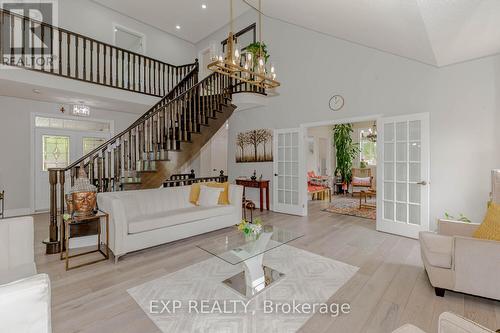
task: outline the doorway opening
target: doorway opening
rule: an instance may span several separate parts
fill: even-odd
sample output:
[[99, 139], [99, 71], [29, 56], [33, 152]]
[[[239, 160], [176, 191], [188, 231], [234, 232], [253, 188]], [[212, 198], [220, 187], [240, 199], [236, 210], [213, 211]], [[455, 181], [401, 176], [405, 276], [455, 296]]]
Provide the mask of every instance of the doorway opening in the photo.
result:
[[205, 145], [200, 152], [199, 159], [200, 163], [199, 172], [196, 177], [212, 177], [219, 176], [222, 170], [227, 176], [228, 157], [227, 159], [228, 151], [228, 134], [229, 124], [227, 121], [210, 140]]
[[377, 179], [377, 128], [376, 119], [365, 120], [307, 127], [305, 129], [305, 155], [307, 175], [306, 191], [307, 203], [310, 209], [320, 209], [333, 213], [360, 217], [376, 221], [377, 213], [376, 191]]
[[[307, 215], [309, 206], [309, 184], [322, 187], [322, 204], [312, 206], [316, 209], [326, 209], [331, 208], [330, 198], [324, 200], [325, 195], [356, 198], [357, 210], [371, 210], [375, 214], [376, 230], [417, 239], [420, 231], [429, 231], [430, 163], [430, 144], [429, 113], [418, 113], [391, 117], [373, 116], [305, 124], [300, 127], [301, 139], [299, 143], [301, 188], [300, 192], [302, 207], [302, 215]], [[309, 129], [314, 133], [314, 127], [328, 127], [328, 132], [339, 128], [344, 130], [344, 136], [351, 138], [350, 143], [358, 148], [342, 161], [338, 159], [339, 149], [333, 136], [324, 135], [323, 139], [330, 140], [331, 149], [335, 151], [335, 158], [330, 151], [330, 161], [337, 161], [329, 167], [328, 160], [328, 149], [317, 147], [319, 157], [315, 157], [314, 139], [308, 139]], [[307, 158], [308, 154], [314, 156], [308, 171]], [[346, 159], [353, 163], [342, 166]], [[361, 183], [353, 187], [353, 180]], [[339, 176], [338, 172], [341, 166], [343, 170]], [[375, 201], [369, 202], [371, 197], [375, 197]], [[308, 146], [308, 142], [313, 145], [311, 150]], [[326, 141], [317, 139], [318, 143]], [[345, 175], [350, 173], [350, 177]]]

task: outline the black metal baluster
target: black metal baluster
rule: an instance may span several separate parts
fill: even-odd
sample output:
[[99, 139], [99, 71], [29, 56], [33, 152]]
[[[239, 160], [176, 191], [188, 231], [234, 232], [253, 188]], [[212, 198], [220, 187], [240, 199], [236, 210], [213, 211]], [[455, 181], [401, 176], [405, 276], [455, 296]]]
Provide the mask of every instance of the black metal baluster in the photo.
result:
[[96, 55], [97, 71], [97, 82], [100, 83], [101, 83], [100, 70], [100, 43], [97, 43]]
[[149, 82], [148, 93], [151, 94], [152, 90], [152, 84], [151, 79], [152, 75], [151, 70], [151, 59], [148, 59], [148, 70]]
[[75, 76], [78, 80], [80, 76], [78, 64], [79, 58], [79, 37], [77, 36], [75, 36]]
[[128, 51], [127, 54], [127, 86], [129, 91], [131, 89], [130, 80], [130, 71], [131, 67], [130, 55], [131, 55]]
[[59, 62], [58, 69], [59, 75], [62, 75], [62, 33], [59, 29], [58, 32], [58, 47], [59, 51], [58, 56], [58, 64]]
[[86, 60], [87, 56], [86, 49], [87, 45], [87, 41], [84, 37], [83, 40], [83, 79], [86, 80], [87, 78], [87, 71], [86, 66], [87, 62]]
[[121, 50], [121, 64], [122, 62], [121, 71], [122, 80], [121, 84], [121, 88], [125, 88], [124, 73], [124, 52], [125, 51]]
[[115, 49], [115, 57], [116, 61], [115, 66], [115, 84], [117, 88], [119, 85], [119, 58], [118, 49]]
[[103, 82], [106, 86], [107, 82], [107, 65], [106, 67], [107, 59], [107, 46], [105, 45], [103, 45]]
[[71, 57], [70, 53], [71, 45], [71, 38], [70, 34], [67, 34], [67, 76], [71, 77], [71, 61], [70, 57]]

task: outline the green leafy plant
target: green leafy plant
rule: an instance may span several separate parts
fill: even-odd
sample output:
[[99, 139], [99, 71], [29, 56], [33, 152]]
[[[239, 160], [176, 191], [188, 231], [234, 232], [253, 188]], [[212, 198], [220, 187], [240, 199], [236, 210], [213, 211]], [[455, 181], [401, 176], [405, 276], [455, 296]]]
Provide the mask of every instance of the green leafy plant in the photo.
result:
[[445, 213], [445, 218], [449, 220], [452, 220], [459, 221], [467, 223], [471, 223], [471, 220], [465, 216], [461, 212], [458, 217], [458, 218], [451, 215], [446, 212]]
[[[248, 45], [245, 49], [245, 51], [251, 53], [255, 67], [257, 64], [258, 58], [261, 51], [261, 43], [259, 42], [255, 42]], [[264, 57], [266, 64], [270, 56], [268, 53], [267, 46], [263, 41], [262, 44], [262, 56]]]
[[352, 137], [353, 129], [352, 124], [342, 124], [338, 125], [335, 125], [333, 129], [333, 136], [334, 144], [336, 151], [336, 173], [338, 172], [342, 178], [342, 182], [347, 184], [351, 182], [352, 178], [352, 171], [353, 161], [359, 153], [360, 149], [358, 145], [353, 142]]

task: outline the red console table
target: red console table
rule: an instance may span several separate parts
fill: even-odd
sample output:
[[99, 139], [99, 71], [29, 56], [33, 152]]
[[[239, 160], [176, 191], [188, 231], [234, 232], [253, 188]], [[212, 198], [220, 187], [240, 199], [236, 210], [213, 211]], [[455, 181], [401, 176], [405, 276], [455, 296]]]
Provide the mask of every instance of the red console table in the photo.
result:
[[266, 210], [269, 210], [269, 185], [270, 181], [268, 180], [262, 180], [240, 179], [236, 179], [236, 184], [244, 187], [243, 197], [245, 198], [245, 192], [246, 188], [256, 188], [260, 190], [260, 211], [263, 211], [264, 207], [264, 189], [265, 191], [265, 198]]

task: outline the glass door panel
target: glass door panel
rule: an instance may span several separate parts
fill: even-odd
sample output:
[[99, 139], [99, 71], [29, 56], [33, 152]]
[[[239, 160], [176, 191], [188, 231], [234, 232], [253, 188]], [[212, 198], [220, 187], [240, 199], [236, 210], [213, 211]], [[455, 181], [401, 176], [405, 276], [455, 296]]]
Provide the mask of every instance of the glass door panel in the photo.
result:
[[274, 193], [275, 202], [273, 210], [290, 214], [301, 214], [302, 206], [300, 201], [299, 176], [299, 129], [292, 129], [290, 130], [276, 130], [274, 143], [275, 145], [274, 150], [279, 153], [275, 156], [274, 167], [275, 180]]
[[381, 136], [383, 151], [379, 153], [383, 160], [381, 164], [383, 170], [379, 170], [379, 176], [383, 178], [379, 190], [382, 194], [378, 197], [379, 205], [382, 209], [377, 219], [377, 229], [388, 232], [416, 238], [419, 231], [428, 229], [428, 222], [429, 206], [428, 202], [429, 192], [428, 180], [429, 174], [429, 146], [428, 115], [423, 114], [383, 119], [383, 132]]

